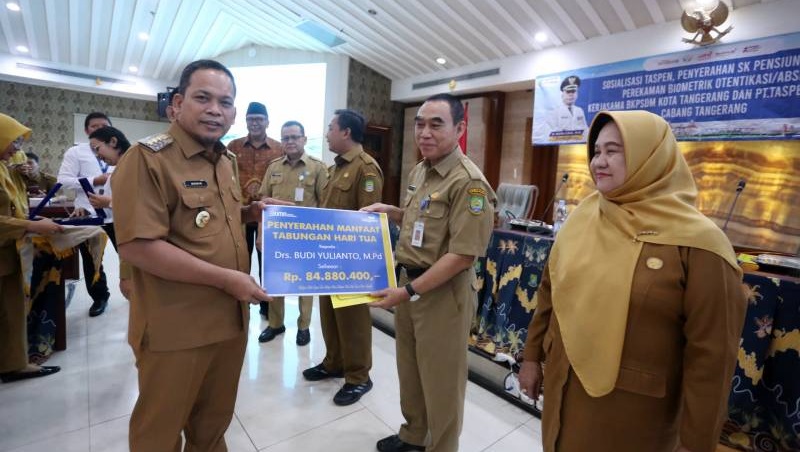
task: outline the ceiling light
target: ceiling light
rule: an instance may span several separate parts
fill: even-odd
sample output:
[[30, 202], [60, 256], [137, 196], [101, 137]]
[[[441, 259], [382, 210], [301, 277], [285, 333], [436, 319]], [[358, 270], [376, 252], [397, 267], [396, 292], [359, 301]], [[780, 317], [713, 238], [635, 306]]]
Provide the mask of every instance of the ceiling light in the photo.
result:
[[22, 45], [17, 45], [16, 48], [17, 52], [24, 53], [28, 53], [29, 51], [29, 50], [26, 46]]
[[446, 59], [442, 57], [439, 57], [435, 60], [437, 64], [443, 65], [447, 63]]
[[534, 39], [538, 42], [542, 43], [546, 41], [547, 41], [548, 37], [546, 33], [544, 32], [537, 32], [534, 37]]
[[20, 5], [14, 2], [7, 2], [6, 5], [7, 9], [15, 12], [19, 12], [21, 10]]
[[719, 0], [678, 0], [681, 5], [682, 9], [688, 13], [699, 10], [709, 13], [713, 11], [717, 7], [720, 2]]
[[343, 30], [339, 30], [338, 32], [332, 32], [328, 26], [324, 26], [313, 21], [309, 20], [305, 20], [294, 26], [295, 28], [331, 48], [341, 45], [347, 42], [338, 35], [343, 34]]
[[145, 32], [140, 32], [138, 35], [138, 39], [143, 41], [147, 41], [149, 38], [149, 34]]
[[138, 71], [138, 67], [133, 65], [132, 65], [127, 69], [132, 73], [137, 73]]

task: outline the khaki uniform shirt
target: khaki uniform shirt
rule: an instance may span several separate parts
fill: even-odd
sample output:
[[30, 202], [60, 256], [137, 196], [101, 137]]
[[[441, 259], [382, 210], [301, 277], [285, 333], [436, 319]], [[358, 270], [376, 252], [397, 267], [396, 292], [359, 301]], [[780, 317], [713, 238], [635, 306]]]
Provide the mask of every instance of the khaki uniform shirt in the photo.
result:
[[[417, 164], [409, 175], [409, 184], [403, 204], [404, 214], [396, 250], [398, 263], [414, 268], [429, 268], [446, 253], [452, 253], [470, 256], [484, 256], [486, 251], [493, 227], [494, 211], [496, 196], [478, 167], [457, 148], [433, 167], [426, 159]], [[423, 225], [422, 246], [413, 246], [412, 241], [417, 221]]]
[[[142, 140], [124, 154], [112, 179], [112, 192], [117, 240], [120, 245], [139, 239], [164, 240], [211, 264], [248, 273], [249, 259], [241, 225], [241, 195], [234, 171], [234, 162], [221, 143], [217, 143], [216, 151], [223, 155], [214, 163], [206, 156], [202, 147], [174, 123], [166, 134], [159, 134]], [[197, 285], [165, 280], [134, 267], [133, 274], [134, 298], [131, 302], [129, 340], [135, 349], [146, 339], [151, 350], [166, 351], [186, 349], [228, 340], [245, 333], [249, 318], [247, 306], [223, 291], [206, 285]], [[203, 227], [204, 216], [208, 220]]]
[[270, 163], [276, 159], [284, 155], [284, 150], [280, 142], [271, 138], [267, 137], [265, 143], [257, 148], [254, 147], [249, 140], [249, 135], [232, 141], [228, 145], [228, 149], [235, 154], [238, 162], [239, 179], [241, 184], [241, 191], [244, 195], [243, 203], [246, 204], [259, 199], [258, 193], [261, 189], [261, 183], [267, 168]]
[[376, 161], [367, 153], [363, 149], [361, 145], [357, 145], [344, 154], [335, 157], [335, 164], [328, 168], [328, 183], [325, 188], [322, 200], [319, 207], [338, 209], [357, 210], [361, 208], [382, 201], [383, 177], [382, 172]]
[[[261, 185], [260, 195], [293, 202], [298, 206], [311, 207], [317, 207], [322, 197], [323, 190], [327, 182], [328, 175], [326, 165], [320, 160], [308, 155], [304, 152], [294, 165], [289, 160], [286, 156], [272, 162], [267, 169]], [[302, 189], [302, 199], [298, 199], [299, 189]]]
[[[16, 240], [22, 238], [25, 234], [28, 222], [17, 217], [12, 200], [9, 193], [2, 189], [2, 185], [0, 185], [0, 276], [8, 275], [20, 271], [19, 255], [16, 246]], [[21, 178], [16, 171], [11, 171], [10, 176], [19, 190], [24, 189], [24, 184]], [[8, 171], [5, 169], [0, 169], [0, 171]], [[0, 165], [5, 165], [1, 161]]]

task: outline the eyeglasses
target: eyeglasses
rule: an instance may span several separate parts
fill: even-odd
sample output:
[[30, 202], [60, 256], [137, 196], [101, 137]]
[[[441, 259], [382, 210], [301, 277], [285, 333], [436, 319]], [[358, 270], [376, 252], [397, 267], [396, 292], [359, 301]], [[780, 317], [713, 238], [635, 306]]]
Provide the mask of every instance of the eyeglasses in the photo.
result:
[[290, 136], [285, 136], [281, 137], [281, 142], [299, 141], [302, 138], [304, 138], [304, 135], [288, 135]]
[[246, 117], [246, 122], [251, 123], [264, 123], [267, 121], [266, 117], [260, 116], [256, 116], [258, 117]]

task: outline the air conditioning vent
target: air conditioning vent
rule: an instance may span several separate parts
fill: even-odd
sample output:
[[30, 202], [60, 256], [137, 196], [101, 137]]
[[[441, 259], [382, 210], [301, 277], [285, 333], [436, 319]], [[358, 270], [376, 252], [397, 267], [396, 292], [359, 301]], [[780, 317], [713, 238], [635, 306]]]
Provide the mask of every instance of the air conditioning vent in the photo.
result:
[[475, 79], [490, 76], [497, 75], [501, 72], [499, 68], [492, 69], [461, 75], [453, 77], [440, 79], [417, 83], [412, 85], [412, 90], [421, 89], [439, 85], [446, 85], [452, 80], [459, 81]]

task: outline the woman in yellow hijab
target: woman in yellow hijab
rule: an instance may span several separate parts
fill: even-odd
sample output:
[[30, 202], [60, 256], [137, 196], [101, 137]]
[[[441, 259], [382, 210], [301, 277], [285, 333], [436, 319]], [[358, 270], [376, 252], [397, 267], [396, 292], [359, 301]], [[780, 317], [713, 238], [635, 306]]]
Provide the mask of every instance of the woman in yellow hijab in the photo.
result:
[[30, 130], [9, 116], [0, 113], [0, 381], [7, 382], [50, 375], [60, 370], [57, 366], [40, 366], [29, 363], [26, 330], [26, 316], [20, 262], [16, 247], [16, 240], [20, 238], [27, 232], [47, 235], [60, 231], [63, 227], [46, 219], [31, 221], [27, 219], [28, 205], [25, 185], [19, 173], [8, 168], [7, 163], [19, 150], [23, 141], [31, 135]]
[[597, 190], [580, 203], [559, 232], [537, 293], [538, 304], [528, 332], [520, 378], [521, 389], [536, 398], [543, 378], [545, 395], [542, 431], [545, 451], [583, 451], [714, 452], [727, 411], [727, 403], [746, 306], [739, 269], [731, 245], [721, 230], [694, 207], [696, 191], [692, 176], [668, 124], [661, 117], [644, 111], [600, 112], [590, 126], [588, 144], [589, 167]]

